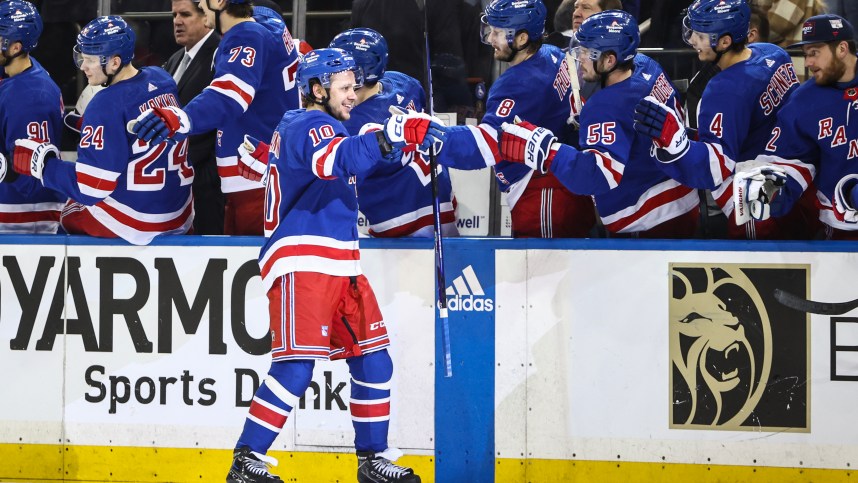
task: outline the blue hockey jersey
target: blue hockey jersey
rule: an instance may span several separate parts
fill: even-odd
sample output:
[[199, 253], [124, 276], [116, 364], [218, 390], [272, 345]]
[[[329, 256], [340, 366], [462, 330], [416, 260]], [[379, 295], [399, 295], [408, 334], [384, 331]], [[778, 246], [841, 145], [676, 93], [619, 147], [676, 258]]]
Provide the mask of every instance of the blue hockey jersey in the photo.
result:
[[298, 63], [298, 54], [288, 30], [284, 29], [279, 38], [264, 26], [252, 21], [238, 23], [228, 30], [221, 40], [214, 61], [215, 74], [211, 84], [190, 102], [184, 109], [191, 121], [191, 134], [198, 134], [217, 129], [216, 156], [222, 191], [226, 193], [258, 189], [260, 185], [242, 178], [237, 172], [237, 150], [245, 134], [260, 139], [267, 139], [285, 112], [298, 107], [297, 85], [295, 76]]
[[[0, 79], [0, 135], [2, 139], [0, 150], [8, 159], [10, 172], [15, 140], [28, 138], [44, 140], [57, 146], [61, 146], [63, 103], [59, 89], [39, 63], [31, 57], [32, 67], [12, 77]], [[13, 182], [0, 183], [0, 233], [57, 233], [59, 218], [67, 197], [55, 191], [43, 187], [39, 180], [29, 176], [20, 176]]]
[[765, 154], [758, 157], [758, 161], [775, 164], [785, 169], [789, 177], [780, 195], [784, 200], [772, 206], [772, 216], [780, 216], [792, 207], [804, 191], [815, 185], [819, 208], [819, 219], [827, 225], [842, 230], [858, 230], [854, 223], [847, 223], [837, 218], [832, 205], [836, 185], [845, 176], [858, 174], [858, 122], [850, 124], [851, 115], [858, 115], [858, 79], [833, 86], [818, 86], [814, 79], [810, 79], [798, 88], [778, 114], [777, 122], [765, 147]]
[[661, 102], [675, 108], [679, 106], [674, 87], [658, 63], [645, 55], [637, 54], [634, 60], [634, 69], [631, 76], [623, 81], [598, 90], [583, 107], [580, 119], [580, 150], [562, 144], [554, 154], [550, 169], [569, 190], [576, 193], [593, 195], [604, 225], [611, 233], [629, 233], [645, 231], [697, 208], [699, 201], [696, 191], [670, 178], [663, 170], [664, 165], [650, 156], [651, 138], [634, 130], [634, 110], [637, 103], [646, 96], [654, 96]]
[[501, 160], [497, 146], [498, 131], [503, 122], [513, 123], [516, 117], [551, 130], [563, 142], [574, 143], [571, 126], [567, 123], [573, 112], [571, 96], [571, 81], [565, 55], [558, 47], [544, 44], [532, 57], [507, 69], [495, 82], [489, 91], [486, 103], [486, 112], [479, 126], [455, 126], [450, 128], [445, 146], [438, 158], [440, 164], [461, 169], [478, 169], [493, 165], [500, 190], [508, 192], [510, 207], [514, 205], [531, 176], [541, 176], [523, 165]]
[[266, 291], [278, 277], [293, 272], [315, 272], [338, 276], [350, 276], [361, 274], [357, 228], [358, 208], [356, 185], [358, 178], [372, 171], [377, 163], [384, 162], [374, 133], [350, 137], [342, 124], [323, 111], [299, 109], [287, 112], [279, 123], [270, 143], [265, 200], [265, 240], [259, 260], [264, 287]]
[[[433, 197], [429, 164], [423, 157], [411, 151], [403, 154], [400, 163], [378, 164], [374, 170], [358, 180], [357, 185], [360, 209], [370, 223], [370, 235], [378, 237], [433, 236]], [[418, 81], [400, 72], [386, 71], [380, 81], [381, 91], [352, 108], [350, 119], [342, 123], [350, 134], [355, 135], [380, 127], [379, 123], [390, 117], [389, 107], [396, 106], [403, 110], [423, 111], [425, 95], [423, 88]], [[437, 177], [443, 235], [449, 236], [457, 234], [452, 190], [449, 172], [439, 166]]]
[[703, 92], [698, 111], [699, 141], [692, 141], [689, 151], [677, 161], [664, 165], [673, 178], [693, 187], [713, 190], [713, 196], [725, 215], [729, 217], [733, 210], [732, 176], [736, 162], [753, 159], [762, 152], [776, 121], [776, 114], [799, 84], [791, 59], [782, 48], [766, 43], [755, 43], [748, 46], [752, 54], [748, 60], [734, 64], [716, 75], [710, 80]]
[[188, 140], [175, 144], [165, 142], [153, 145], [137, 139], [135, 135], [127, 132], [125, 125], [149, 108], [179, 105], [176, 85], [169, 73], [158, 67], [144, 67], [135, 76], [116, 83], [98, 92], [89, 103], [82, 123], [77, 162], [72, 163], [56, 159], [46, 163], [43, 173], [43, 184], [86, 206], [91, 215], [117, 235], [133, 244], [146, 245], [157, 235], [187, 233], [192, 224], [193, 212], [191, 189], [194, 172], [187, 159]]

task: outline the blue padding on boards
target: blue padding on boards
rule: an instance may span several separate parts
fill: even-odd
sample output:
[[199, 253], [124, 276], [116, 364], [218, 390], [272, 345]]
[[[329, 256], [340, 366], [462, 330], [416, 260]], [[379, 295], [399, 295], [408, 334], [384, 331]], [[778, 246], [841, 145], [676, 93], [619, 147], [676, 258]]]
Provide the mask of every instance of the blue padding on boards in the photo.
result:
[[457, 239], [445, 244], [445, 283], [447, 291], [453, 374], [451, 378], [444, 377], [444, 363], [440, 321], [436, 312], [435, 430], [436, 481], [448, 483], [477, 483], [494, 481], [494, 438], [495, 292], [495, 251], [476, 244], [458, 243]]

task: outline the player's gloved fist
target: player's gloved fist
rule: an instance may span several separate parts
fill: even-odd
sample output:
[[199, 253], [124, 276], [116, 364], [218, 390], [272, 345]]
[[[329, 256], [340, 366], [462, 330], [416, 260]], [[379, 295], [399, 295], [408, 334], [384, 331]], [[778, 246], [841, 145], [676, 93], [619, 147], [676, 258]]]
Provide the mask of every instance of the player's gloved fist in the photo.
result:
[[858, 175], [852, 174], [841, 179], [835, 187], [833, 204], [835, 217], [842, 222], [853, 224], [858, 223]]
[[238, 151], [239, 155], [238, 172], [242, 177], [251, 181], [261, 181], [266, 171], [268, 162], [269, 148], [268, 144], [245, 134], [243, 143], [239, 146]]
[[129, 131], [142, 140], [154, 144], [158, 144], [165, 141], [176, 143], [187, 137], [191, 127], [190, 119], [184, 111], [178, 107], [168, 106], [145, 110], [135, 121], [129, 124]]
[[42, 181], [42, 173], [46, 160], [52, 157], [59, 157], [59, 151], [57, 147], [47, 142], [37, 139], [17, 139], [15, 143], [13, 158], [13, 167], [16, 173], [32, 176]]
[[503, 122], [499, 145], [502, 158], [512, 162], [522, 163], [534, 170], [543, 174], [547, 172], [553, 157], [551, 146], [558, 140], [551, 131], [545, 128], [536, 126], [526, 121], [521, 121], [514, 124]]
[[401, 149], [408, 144], [420, 145], [421, 151], [428, 151], [430, 147], [440, 142], [442, 146], [446, 133], [443, 125], [433, 120], [428, 114], [412, 112], [405, 114], [400, 114], [392, 116], [386, 120], [383, 126], [383, 131], [386, 141], [395, 149]]
[[787, 178], [785, 170], [778, 166], [769, 165], [765, 166], [758, 166], [750, 169], [737, 171], [733, 178], [734, 202], [734, 208], [737, 225], [741, 225], [752, 219], [762, 221], [771, 217], [773, 205], [782, 201], [779, 197], [780, 189], [786, 184]]
[[654, 155], [660, 162], [670, 162], [674, 161], [686, 153], [690, 146], [685, 126], [682, 120], [673, 109], [651, 96], [647, 96], [638, 103], [635, 109], [634, 124], [634, 129], [639, 132], [652, 138], [654, 145]]

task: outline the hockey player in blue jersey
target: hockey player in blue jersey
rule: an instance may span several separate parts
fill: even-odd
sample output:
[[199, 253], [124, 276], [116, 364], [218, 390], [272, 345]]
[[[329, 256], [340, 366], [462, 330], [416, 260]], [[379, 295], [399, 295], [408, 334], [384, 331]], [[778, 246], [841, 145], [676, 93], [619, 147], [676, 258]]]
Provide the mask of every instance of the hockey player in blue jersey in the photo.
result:
[[145, 245], [158, 235], [187, 233], [192, 226], [193, 212], [191, 188], [194, 172], [187, 161], [187, 142], [151, 144], [141, 141], [126, 131], [126, 125], [144, 111], [156, 106], [178, 106], [176, 83], [167, 72], [158, 67], [135, 68], [132, 64], [135, 40], [134, 32], [120, 16], [107, 16], [92, 20], [78, 35], [74, 53], [75, 62], [87, 77], [89, 84], [107, 86], [91, 99], [82, 122], [76, 163], [60, 160], [57, 147], [49, 141], [27, 138], [15, 141], [14, 170], [39, 180], [45, 187], [61, 193], [72, 199], [63, 211], [60, 221], [67, 233], [113, 238], [120, 237], [134, 244]]
[[510, 65], [490, 88], [486, 102], [486, 113], [479, 126], [453, 126], [448, 128], [448, 144], [438, 159], [439, 164], [460, 169], [477, 169], [493, 165], [499, 188], [506, 193], [511, 212], [513, 237], [587, 237], [595, 222], [595, 211], [590, 197], [571, 193], [553, 174], [536, 172], [519, 163], [512, 163], [501, 159], [496, 142], [502, 122], [512, 122], [518, 117], [550, 130], [561, 140], [569, 142], [572, 137], [572, 119], [571, 80], [565, 56], [558, 47], [542, 44], [546, 12], [542, 0], [494, 0], [486, 7], [483, 17], [483, 41], [494, 48], [494, 58]]
[[858, 111], [858, 83], [855, 33], [851, 24], [840, 16], [825, 14], [809, 18], [803, 25], [801, 42], [790, 47], [800, 46], [805, 53], [806, 65], [813, 77], [799, 87], [778, 113], [777, 122], [762, 154], [755, 159], [760, 164], [741, 181], [744, 197], [737, 200], [756, 219], [782, 215], [806, 192], [816, 196], [820, 209], [819, 216], [828, 239], [858, 239], [858, 167], [854, 164], [858, 153], [858, 123], [850, 123], [850, 117]]
[[[433, 236], [433, 198], [428, 160], [412, 151], [403, 154], [399, 163], [378, 164], [373, 172], [359, 178], [357, 186], [361, 210], [370, 223], [369, 234], [376, 237]], [[388, 54], [386, 39], [376, 31], [366, 28], [357, 28], [340, 33], [330, 42], [330, 47], [340, 48], [351, 54], [364, 73], [364, 84], [357, 92], [357, 102], [348, 119], [343, 124], [352, 136], [382, 127], [378, 123], [390, 117], [390, 107], [395, 106], [404, 112], [408, 110], [423, 111], [425, 94], [421, 84], [411, 77], [399, 72], [385, 70]], [[442, 235], [447, 236], [458, 236], [450, 175], [446, 169], [440, 168], [437, 179], [441, 211]]]
[[267, 377], [255, 393], [243, 431], [237, 443], [227, 481], [233, 483], [282, 482], [280, 478], [268, 472], [265, 463], [275, 463], [265, 455], [310, 383], [315, 360], [346, 360], [352, 377], [350, 407], [355, 431], [359, 483], [420, 483], [420, 478], [410, 469], [393, 464], [401, 452], [387, 446], [393, 364], [387, 350], [390, 341], [371, 285], [361, 273], [357, 226], [358, 202], [356, 187], [357, 179], [374, 170], [379, 163], [399, 162], [395, 152], [411, 144], [423, 144], [422, 151], [444, 140], [444, 128], [422, 113], [393, 116], [384, 122], [381, 130], [351, 137], [341, 122], [348, 121], [362, 76], [352, 57], [343, 50], [331, 48], [311, 51], [300, 61], [297, 76], [307, 108], [286, 112], [271, 139], [266, 169], [265, 240], [259, 259], [262, 280], [268, 296], [272, 341], [272, 363]]
[[574, 193], [593, 195], [604, 226], [610, 235], [652, 238], [688, 238], [693, 236], [697, 227], [699, 198], [696, 191], [670, 178], [664, 171], [661, 164], [650, 157], [651, 139], [633, 129], [634, 105], [648, 95], [677, 109], [679, 105], [673, 85], [656, 62], [636, 51], [640, 41], [637, 23], [630, 14], [617, 10], [607, 10], [586, 18], [574, 35], [577, 47], [573, 49], [587, 82], [598, 82], [603, 86], [584, 104], [580, 118], [579, 149], [558, 142], [550, 131], [527, 122], [517, 124], [503, 123], [500, 146], [502, 158], [524, 164], [538, 172], [551, 172]]
[[60, 213], [68, 197], [44, 187], [36, 178], [17, 175], [10, 166], [16, 140], [20, 138], [37, 139], [59, 145], [61, 141], [63, 105], [59, 89], [39, 63], [30, 56], [30, 51], [35, 48], [42, 31], [42, 20], [34, 5], [22, 0], [12, 0], [0, 4], [0, 66], [2, 70], [0, 80], [0, 160], [3, 167], [0, 171], [0, 195], [0, 233], [57, 233]]
[[171, 107], [157, 107], [141, 114], [134, 128], [140, 139], [158, 142], [165, 139], [180, 140], [188, 135], [217, 130], [216, 155], [222, 190], [226, 196], [224, 234], [261, 235], [263, 231], [262, 211], [264, 192], [257, 182], [252, 182], [240, 176], [238, 168], [238, 149], [246, 135], [259, 139], [267, 138], [283, 113], [299, 106], [295, 76], [299, 55], [287, 28], [278, 40], [269, 28], [253, 20], [253, 5], [249, 0], [201, 0], [199, 4], [206, 16], [206, 26], [223, 34], [215, 59], [215, 75], [210, 85], [182, 109]]
[[815, 234], [816, 215], [812, 200], [805, 200], [786, 216], [763, 221], [751, 220], [746, 223], [744, 214], [733, 211], [733, 174], [745, 168], [737, 163], [753, 159], [763, 152], [776, 119], [776, 114], [798, 86], [799, 82], [788, 54], [782, 48], [766, 43], [747, 44], [751, 10], [745, 0], [698, 0], [689, 7], [684, 22], [684, 37], [687, 43], [697, 50], [700, 60], [715, 63], [721, 70], [708, 83], [701, 97], [698, 113], [698, 140], [689, 140], [680, 115], [671, 107], [652, 98], [643, 99], [637, 107], [635, 128], [653, 138], [655, 154], [673, 178], [689, 186], [712, 190], [713, 198], [728, 218], [727, 233], [730, 238], [765, 239], [811, 238]]

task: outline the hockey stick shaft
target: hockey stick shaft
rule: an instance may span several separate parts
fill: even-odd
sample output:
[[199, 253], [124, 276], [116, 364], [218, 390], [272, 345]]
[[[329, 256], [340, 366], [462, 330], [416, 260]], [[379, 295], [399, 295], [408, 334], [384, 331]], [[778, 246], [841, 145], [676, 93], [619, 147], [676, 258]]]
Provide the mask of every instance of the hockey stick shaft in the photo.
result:
[[774, 289], [774, 298], [783, 305], [790, 308], [803, 312], [824, 315], [842, 315], [858, 307], [858, 299], [846, 302], [839, 303], [819, 302], [805, 299], [779, 289]]
[[[441, 325], [445, 377], [452, 377], [452, 364], [451, 349], [444, 265], [440, 199], [437, 172], [438, 167], [434, 147], [429, 149], [430, 175], [433, 199], [433, 219], [435, 268], [436, 288], [440, 321]], [[428, 1], [424, 3], [423, 15], [424, 19], [424, 36], [426, 63], [427, 93], [427, 103], [430, 115], [435, 116], [429, 44]]]

